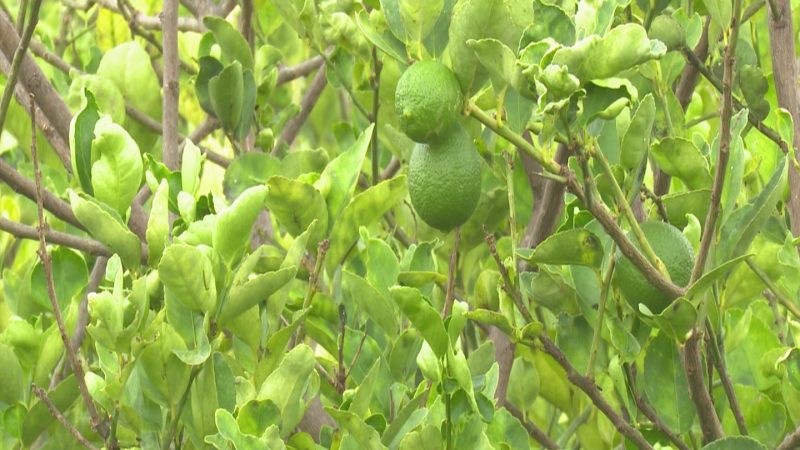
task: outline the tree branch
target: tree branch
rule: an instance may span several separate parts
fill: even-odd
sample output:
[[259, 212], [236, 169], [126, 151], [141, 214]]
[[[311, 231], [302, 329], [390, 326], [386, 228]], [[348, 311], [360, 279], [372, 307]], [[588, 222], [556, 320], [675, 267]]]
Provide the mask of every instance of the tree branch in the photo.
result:
[[52, 401], [44, 390], [35, 384], [31, 384], [31, 388], [36, 396], [44, 403], [53, 417], [84, 447], [90, 450], [98, 450], [98, 448], [82, 435], [66, 418]]
[[[48, 242], [75, 249], [91, 255], [109, 257], [112, 255], [108, 248], [98, 241], [88, 238], [81, 237], [53, 230], [48, 227], [45, 231], [45, 236]], [[0, 230], [22, 239], [38, 240], [38, 232], [34, 227], [16, 222], [10, 220], [4, 217], [0, 217]]]
[[794, 154], [789, 165], [789, 198], [787, 203], [791, 224], [791, 231], [794, 236], [800, 235], [800, 174], [796, 165], [796, 158], [800, 150], [800, 102], [797, 91], [798, 72], [792, 18], [791, 2], [787, 0], [767, 1], [769, 14], [768, 26], [769, 31], [774, 83], [779, 107], [786, 109], [793, 119], [794, 137]]
[[712, 400], [706, 386], [703, 375], [703, 366], [699, 347], [703, 336], [702, 332], [695, 328], [685, 343], [684, 356], [685, 371], [687, 376], [690, 397], [695, 404], [703, 436], [704, 444], [724, 437], [724, 433]]
[[[21, 174], [7, 163], [0, 159], [0, 179], [4, 182], [16, 192], [34, 201], [37, 201], [37, 190], [34, 182]], [[42, 197], [44, 208], [60, 219], [80, 229], [85, 229], [73, 214], [70, 204], [62, 200], [54, 194], [42, 188]]]
[[165, 0], [160, 18], [162, 23], [163, 67], [163, 113], [162, 117], [163, 131], [163, 139], [162, 162], [171, 170], [178, 170], [180, 163], [180, 155], [178, 151], [179, 134], [178, 130], [179, 116], [178, 108], [180, 93], [179, 77], [180, 73], [178, 46], [178, 12], [179, 4], [178, 0]]
[[671, 429], [666, 425], [655, 410], [638, 390], [635, 383], [636, 377], [633, 369], [630, 365], [625, 364], [626, 374], [630, 380], [629, 384], [637, 407], [653, 424], [655, 428], [663, 433], [668, 437], [670, 441], [674, 443], [679, 450], [690, 450], [686, 443]]
[[792, 450], [797, 448], [800, 444], [800, 425], [795, 431], [785, 436], [783, 440], [775, 450]]
[[[9, 73], [7, 74], [7, 78], [0, 103], [0, 130], [3, 129], [6, 117], [15, 88], [19, 74], [21, 64], [26, 52], [32, 36], [38, 22], [41, 0], [32, 0], [31, 8], [28, 22], [25, 26], [22, 36], [14, 52]], [[19, 25], [21, 25], [25, 16], [24, 12], [24, 8], [20, 8], [21, 14]], [[32, 127], [36, 128], [35, 122]]]
[[[160, 30], [162, 27], [162, 23], [159, 17], [152, 16], [148, 16], [138, 10], [133, 10], [130, 18], [143, 28], [150, 30]], [[205, 32], [205, 26], [199, 21], [195, 19], [183, 17], [178, 17], [177, 25], [178, 31], [201, 33]], [[103, 7], [119, 14], [124, 14], [117, 0], [97, 0], [98, 4]]]
[[531, 436], [545, 448], [551, 450], [556, 450], [560, 448], [558, 444], [534, 423], [527, 419], [522, 412], [509, 402], [503, 400], [502, 406], [521, 423]]
[[327, 84], [326, 69], [324, 65], [320, 67], [308, 88], [300, 104], [300, 110], [298, 114], [288, 121], [276, 142], [271, 153], [275, 156], [284, 144], [290, 146], [294, 141], [302, 127], [322, 93]]

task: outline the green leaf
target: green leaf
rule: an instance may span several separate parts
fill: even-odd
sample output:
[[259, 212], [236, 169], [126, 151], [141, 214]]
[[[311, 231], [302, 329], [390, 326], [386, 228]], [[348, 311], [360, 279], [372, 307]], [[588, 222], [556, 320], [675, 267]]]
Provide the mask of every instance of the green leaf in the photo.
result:
[[89, 232], [95, 238], [107, 246], [114, 252], [118, 254], [126, 266], [134, 268], [139, 266], [141, 259], [141, 243], [138, 237], [129, 230], [119, 216], [117, 212], [84, 194], [80, 194], [70, 191], [70, 204], [77, 219]]
[[140, 152], [136, 143], [122, 126], [112, 123], [107, 115], [97, 121], [94, 132], [95, 138], [92, 143], [92, 155], [91, 181], [95, 198], [116, 210], [121, 217], [125, 217], [142, 181], [143, 171], [143, 165]]
[[701, 223], [705, 220], [710, 200], [711, 189], [700, 189], [702, 190], [684, 191], [668, 194], [662, 197], [662, 201], [667, 211], [669, 222], [677, 227], [682, 228], [688, 224], [687, 214], [690, 214], [699, 219]]
[[444, 0], [399, 0], [399, 10], [404, 29], [409, 39], [413, 42], [421, 42], [426, 38], [436, 22], [443, 8], [444, 4]]
[[644, 28], [637, 24], [629, 23], [611, 29], [605, 36], [591, 35], [579, 41], [574, 45], [557, 50], [553, 56], [551, 64], [566, 65], [570, 72], [577, 77], [584, 83], [593, 80], [612, 77], [645, 62], [659, 58], [666, 53], [666, 47], [659, 41], [649, 39]]
[[[765, 444], [758, 449], [769, 448], [777, 448], [782, 441], [786, 426], [787, 413], [784, 405], [772, 399], [766, 394], [751, 386], [734, 385], [738, 401], [743, 405], [742, 411], [749, 434], [753, 438]], [[729, 434], [739, 432], [735, 420], [729, 408], [725, 408], [721, 418], [724, 430]], [[726, 448], [735, 448], [731, 446]]]
[[418, 289], [406, 287], [393, 287], [390, 290], [395, 301], [399, 306], [401, 310], [422, 335], [433, 351], [440, 358], [444, 357], [450, 345], [449, 337], [439, 314], [430, 304]]
[[683, 181], [689, 189], [707, 189], [711, 187], [711, 176], [706, 159], [691, 141], [677, 137], [667, 137], [651, 147], [652, 154], [662, 171]]
[[687, 334], [694, 326], [697, 320], [697, 311], [694, 305], [688, 301], [685, 297], [680, 297], [675, 300], [659, 314], [655, 315], [642, 303], [639, 304], [639, 311], [644, 317], [646, 322], [659, 329], [674, 339], [683, 342], [687, 338]]
[[238, 61], [235, 61], [227, 66], [217, 75], [211, 78], [208, 82], [209, 99], [215, 114], [222, 124], [225, 130], [232, 133], [237, 127], [242, 116], [244, 100], [244, 82], [242, 66]]
[[582, 265], [599, 268], [604, 258], [604, 250], [598, 237], [589, 230], [582, 228], [576, 228], [557, 233], [547, 238], [534, 249], [517, 249], [517, 255], [529, 262], [536, 264], [575, 265]]
[[358, 238], [358, 230], [360, 226], [370, 225], [406, 197], [407, 191], [406, 177], [401, 175], [381, 182], [354, 196], [344, 209], [332, 228], [330, 235], [330, 248], [326, 257], [326, 265], [330, 273], [337, 265], [341, 263], [349, 250]]
[[489, 74], [494, 88], [498, 90], [508, 85], [516, 86], [517, 80], [517, 59], [513, 50], [498, 40], [494, 39], [487, 39], [475, 40], [471, 39], [467, 41], [467, 46], [473, 50], [476, 57], [480, 63]]
[[0, 344], [0, 377], [3, 381], [0, 385], [0, 402], [11, 405], [23, 399], [24, 385], [24, 381], [22, 368], [18, 359], [12, 348], [5, 344]]
[[428, 52], [435, 57], [441, 57], [446, 49], [449, 37], [448, 34], [451, 22], [452, 12], [457, 0], [445, 0], [440, 13], [437, 19], [428, 35], [424, 40], [424, 44]]
[[787, 171], [784, 157], [782, 158], [769, 182], [764, 187], [757, 197], [747, 204], [735, 210], [730, 216], [726, 222], [722, 223], [717, 254], [717, 261], [722, 261], [734, 258], [746, 252], [757, 233], [761, 231], [765, 223], [774, 212], [776, 204], [781, 197]]
[[303, 403], [302, 396], [311, 373], [314, 369], [316, 363], [313, 351], [306, 344], [299, 344], [286, 354], [277, 369], [270, 374], [261, 386], [256, 397], [257, 400], [272, 400], [281, 411], [281, 435], [286, 437], [300, 421], [304, 411], [297, 409], [298, 404]]
[[736, 436], [734, 437], [727, 437], [712, 442], [702, 447], [702, 450], [767, 450], [766, 446], [755, 439], [745, 436]]
[[463, 313], [467, 318], [487, 325], [491, 325], [497, 327], [507, 335], [509, 336], [513, 336], [513, 329], [506, 316], [498, 312], [485, 309], [476, 309]]
[[371, 319], [385, 331], [390, 338], [394, 338], [397, 334], [399, 329], [396, 314], [396, 309], [392, 302], [363, 278], [346, 270], [342, 272], [342, 280], [345, 291], [349, 293], [350, 298], [364, 310]]
[[534, 16], [535, 20], [524, 30], [520, 47], [523, 48], [531, 43], [541, 41], [547, 38], [551, 38], [562, 45], [570, 46], [575, 43], [576, 33], [575, 26], [571, 18], [561, 6], [544, 2], [540, 0], [533, 1]]
[[620, 164], [627, 169], [635, 170], [640, 166], [643, 158], [647, 155], [650, 144], [651, 134], [655, 117], [655, 102], [652, 94], [649, 94], [642, 99], [637, 108], [635, 113], [632, 115], [630, 124], [621, 141], [620, 147], [621, 151], [620, 158]]
[[257, 98], [256, 86], [254, 77], [252, 71], [248, 69], [243, 71], [243, 96], [241, 112], [237, 125], [234, 131], [234, 137], [240, 141], [244, 140], [247, 136], [250, 130], [254, 117]]
[[152, 266], [157, 265], [168, 243], [169, 237], [169, 209], [168, 205], [169, 197], [169, 186], [166, 180], [162, 180], [153, 197], [152, 204], [147, 226], [146, 236], [148, 251], [148, 263]]
[[449, 51], [453, 70], [457, 76], [464, 92], [468, 95], [478, 91], [487, 79], [487, 71], [480, 66], [477, 56], [466, 42], [470, 40], [495, 39], [513, 50], [517, 49], [521, 35], [533, 15], [531, 2], [527, 0], [462, 0], [457, 3], [453, 10], [449, 33]]
[[761, 368], [762, 358], [772, 350], [780, 347], [780, 342], [775, 334], [765, 322], [754, 314], [752, 305], [746, 312], [734, 309], [730, 310], [729, 315], [726, 321], [728, 332], [725, 339], [724, 345], [726, 349], [729, 373], [732, 381], [737, 384], [747, 385], [765, 391], [775, 386], [779, 382], [775, 377], [765, 373]]
[[237, 285], [232, 288], [224, 305], [219, 318], [220, 322], [224, 323], [231, 320], [263, 301], [266, 301], [269, 296], [276, 292], [294, 278], [297, 271], [297, 266], [291, 266], [273, 272], [269, 272], [257, 275], [249, 279], [243, 284]]
[[261, 185], [249, 188], [242, 193], [230, 206], [218, 214], [212, 237], [213, 246], [227, 266], [231, 267], [242, 257], [249, 242], [251, 231], [259, 214], [263, 208], [267, 192], [266, 186]]
[[95, 137], [94, 132], [96, 123], [100, 117], [99, 109], [95, 100], [93, 93], [86, 88], [82, 89], [82, 102], [81, 109], [75, 114], [70, 123], [70, 144], [72, 168], [73, 174], [77, 177], [83, 191], [91, 195], [93, 194], [91, 181], [92, 155], [92, 142]]
[[214, 107], [211, 101], [209, 90], [209, 81], [220, 74], [225, 67], [215, 58], [210, 56], [201, 56], [198, 61], [199, 65], [199, 71], [195, 83], [195, 93], [202, 108], [209, 114], [215, 114]]
[[348, 411], [363, 419], [367, 419], [370, 404], [375, 394], [374, 389], [380, 370], [382, 359], [377, 359], [374, 363], [365, 377], [355, 390], [351, 404]]
[[380, 436], [374, 428], [368, 425], [354, 413], [347, 411], [343, 411], [328, 407], [324, 408], [328, 413], [346, 432], [350, 436], [355, 440], [359, 448], [364, 450], [387, 449], [381, 442]]
[[181, 173], [182, 191], [186, 192], [194, 196], [196, 194], [200, 184], [200, 179], [202, 172], [204, 162], [206, 158], [197, 146], [191, 140], [187, 139], [184, 144], [181, 159]]
[[644, 361], [644, 379], [642, 384], [647, 397], [654, 409], [658, 411], [665, 424], [679, 434], [683, 434], [690, 429], [695, 417], [696, 411], [688, 394], [688, 384], [683, 365], [681, 354], [674, 341], [663, 333], [659, 333], [648, 346]]
[[[54, 286], [60, 308], [64, 311], [71, 303], [73, 298], [82, 292], [88, 282], [88, 272], [84, 258], [74, 250], [64, 247], [56, 247], [50, 253]], [[51, 308], [43, 266], [41, 262], [37, 262], [31, 275], [31, 294], [41, 306], [49, 310]]]
[[[720, 223], [724, 223], [734, 210], [742, 187], [744, 183], [743, 179], [745, 167], [744, 154], [744, 145], [741, 133], [748, 124], [748, 109], [742, 109], [731, 118], [730, 131], [730, 143], [728, 164], [726, 168], [726, 175], [723, 186], [721, 204], [720, 202], [721, 212]], [[718, 153], [719, 139], [716, 139], [713, 146], [712, 153], [717, 156]]]
[[370, 42], [382, 51], [402, 64], [406, 64], [408, 59], [403, 43], [394, 36], [386, 31], [381, 32], [375, 29], [370, 23], [369, 19], [364, 11], [359, 11], [356, 15], [356, 23], [360, 30]]
[[328, 210], [329, 228], [334, 224], [350, 198], [356, 185], [370, 142], [374, 123], [366, 128], [349, 149], [342, 153], [329, 163], [314, 185], [325, 197]]
[[703, 3], [710, 15], [713, 23], [717, 30], [723, 30], [730, 26], [732, 14], [732, 3], [724, 0], [703, 0]]
[[252, 52], [247, 42], [235, 27], [223, 18], [210, 15], [203, 18], [204, 25], [212, 32], [217, 43], [220, 47], [220, 53], [223, 57], [223, 62], [227, 63], [236, 61], [240, 63], [243, 68], [252, 70], [254, 64]]
[[315, 245], [322, 236], [328, 225], [329, 216], [325, 201], [322, 194], [313, 186], [303, 182], [286, 178], [281, 176], [272, 176], [267, 183], [268, 191], [265, 199], [265, 203], [270, 212], [286, 230], [289, 234], [296, 236], [304, 232], [313, 221], [318, 220], [316, 232], [310, 240], [310, 245]]
[[[23, 422], [22, 429], [22, 440], [23, 445], [29, 448], [34, 441], [56, 420], [50, 412], [45, 404], [37, 400], [28, 411]], [[59, 384], [55, 389], [48, 392], [48, 396], [57, 409], [63, 413], [67, 411], [70, 407], [79, 397], [79, 392], [77, 382], [73, 374], [71, 374]]]
[[[245, 152], [235, 158], [228, 167], [225, 173], [223, 181], [223, 191], [228, 199], [233, 199], [237, 197], [246, 189], [253, 186], [261, 184], [266, 184], [268, 179], [274, 175], [283, 175], [292, 178], [285, 174], [285, 169], [282, 169], [282, 162], [268, 153], [254, 152]], [[289, 155], [294, 155], [294, 152]]]
[[178, 301], [191, 310], [205, 312], [210, 311], [216, 303], [216, 288], [214, 274], [211, 263], [205, 255], [196, 247], [184, 244], [174, 244], [166, 248], [158, 267], [159, 278], [163, 284], [165, 289], [170, 291]]
[[699, 279], [687, 289], [686, 296], [690, 298], [704, 293], [707, 289], [711, 288], [714, 282], [728, 274], [728, 272], [741, 262], [755, 255], [752, 254], [748, 254], [746, 255], [742, 255], [727, 261], [719, 265], [713, 269], [707, 272]]
[[577, 300], [577, 293], [573, 287], [569, 284], [563, 275], [558, 272], [550, 270], [541, 266], [539, 272], [523, 272], [520, 276], [520, 286], [523, 291], [534, 303], [539, 304], [547, 308], [556, 313], [564, 313], [570, 315], [575, 315], [579, 313], [580, 309]]

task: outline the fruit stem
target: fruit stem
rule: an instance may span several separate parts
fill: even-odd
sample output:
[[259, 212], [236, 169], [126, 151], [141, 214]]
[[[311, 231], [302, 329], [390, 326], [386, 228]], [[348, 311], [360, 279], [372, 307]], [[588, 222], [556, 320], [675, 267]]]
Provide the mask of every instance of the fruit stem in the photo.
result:
[[668, 281], [670, 279], [668, 272], [662, 261], [658, 258], [643, 232], [619, 184], [614, 176], [613, 172], [609, 163], [602, 151], [591, 148], [587, 152], [599, 163], [601, 170], [606, 176], [610, 182], [617, 205], [622, 211], [630, 226], [633, 233], [640, 245], [645, 256]]
[[541, 151], [537, 149], [520, 135], [507, 127], [502, 125], [498, 125], [497, 121], [470, 100], [467, 104], [467, 110], [469, 114], [494, 132], [530, 155], [535, 160], [546, 170], [551, 173], [557, 175], [561, 175], [562, 166], [551, 159], [546, 157]]

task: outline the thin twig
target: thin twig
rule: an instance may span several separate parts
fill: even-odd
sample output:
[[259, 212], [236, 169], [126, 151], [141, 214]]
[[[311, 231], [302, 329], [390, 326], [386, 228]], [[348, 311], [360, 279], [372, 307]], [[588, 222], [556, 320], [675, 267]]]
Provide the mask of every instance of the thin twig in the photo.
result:
[[[314, 269], [309, 276], [308, 288], [304, 299], [303, 306], [304, 310], [310, 307], [314, 297], [318, 289], [318, 284], [319, 278], [323, 270], [323, 266], [324, 260], [330, 245], [329, 241], [325, 239], [318, 244], [317, 256]], [[294, 337], [290, 345], [291, 348], [303, 341], [305, 333], [303, 325], [304, 319], [301, 317], [297, 333]]]
[[[37, 198], [37, 189], [34, 182], [21, 174], [6, 162], [0, 159], [0, 181], [4, 182], [14, 191], [28, 198], [34, 202]], [[43, 203], [44, 208], [60, 219], [80, 229], [84, 229], [83, 225], [79, 222], [72, 211], [70, 204], [62, 200], [57, 196], [49, 191], [42, 189]]]
[[276, 155], [284, 144], [289, 146], [293, 143], [299, 132], [321, 95], [327, 83], [326, 70], [326, 66], [322, 65], [319, 69], [308, 88], [300, 104], [300, 110], [296, 116], [289, 120], [276, 142], [271, 154]]
[[335, 383], [335, 387], [340, 394], [344, 393], [346, 381], [346, 372], [344, 364], [344, 352], [346, 332], [347, 315], [345, 306], [341, 303], [338, 308], [339, 316], [339, 331], [338, 354], [338, 368]]
[[[7, 76], [6, 82], [0, 102], [0, 130], [4, 129], [4, 124], [8, 110], [15, 88], [23, 59], [26, 53], [39, 18], [39, 12], [41, 4], [41, 0], [32, 0], [28, 21], [12, 59], [10, 72]], [[36, 128], [35, 121], [32, 126]]]
[[723, 345], [723, 341], [717, 338], [713, 331], [710, 320], [706, 319], [706, 332], [709, 337], [709, 344], [712, 362], [719, 375], [724, 391], [728, 399], [730, 409], [733, 414], [739, 430], [742, 435], [748, 435], [748, 431], [741, 408], [734, 390], [733, 383], [727, 369]]
[[690, 450], [687, 444], [680, 438], [678, 434], [666, 425], [660, 417], [657, 412], [649, 403], [643, 395], [636, 389], [635, 374], [633, 368], [626, 363], [625, 366], [627, 378], [629, 379], [629, 386], [632, 392], [633, 397], [638, 409], [651, 421], [655, 428], [665, 434], [675, 445], [679, 450]]
[[454, 300], [454, 291], [458, 260], [458, 253], [461, 235], [460, 227], [456, 227], [454, 231], [454, 242], [452, 251], [449, 262], [449, 269], [445, 300], [444, 307], [442, 313], [442, 318], [447, 318], [451, 312]]
[[[587, 372], [586, 376], [591, 379], [594, 379], [595, 362], [599, 349], [602, 336], [602, 330], [604, 326], [604, 318], [611, 282], [611, 278], [614, 272], [616, 258], [610, 257], [609, 256], [605, 273], [602, 279], [602, 283], [600, 293], [600, 302], [598, 308], [594, 332], [590, 350], [587, 368]], [[613, 243], [608, 255], [615, 255], [616, 247]]]
[[[143, 28], [150, 30], [160, 30], [162, 27], [162, 23], [158, 16], [148, 16], [137, 10], [133, 10], [130, 18]], [[183, 17], [179, 17], [177, 24], [178, 31], [202, 33], [205, 31], [205, 26], [196, 19]], [[97, 3], [103, 7], [119, 14], [123, 14], [123, 10], [116, 0], [97, 0]]]
[[75, 426], [70, 423], [48, 396], [44, 390], [35, 384], [31, 384], [31, 388], [34, 393], [47, 407], [52, 416], [82, 445], [89, 450], [99, 450], [86, 438], [85, 438]]
[[745, 259], [745, 261], [750, 269], [756, 274], [767, 287], [767, 289], [773, 293], [781, 305], [789, 311], [795, 318], [800, 319], [800, 307], [797, 306], [792, 299], [785, 294], [757, 264], [753, 262], [751, 258]]
[[545, 448], [551, 450], [557, 450], [561, 448], [557, 443], [534, 423], [527, 419], [523, 413], [518, 408], [508, 401], [504, 401], [502, 405], [509, 413], [519, 421], [528, 432], [531, 437], [532, 437]]
[[48, 294], [55, 319], [63, 345], [78, 385], [79, 390], [86, 405], [90, 417], [93, 430], [103, 437], [108, 435], [107, 426], [101, 418], [96, 409], [85, 382], [85, 375], [77, 354], [77, 349], [72, 348], [66, 329], [59, 304], [53, 278], [51, 255], [47, 252], [46, 235], [47, 226], [44, 216], [43, 198], [41, 184], [41, 173], [36, 145], [35, 108], [34, 99], [31, 95], [32, 127], [31, 154], [34, 167], [34, 174], [37, 193], [38, 231], [40, 247], [38, 252], [41, 260], [46, 280]]
[[776, 449], [777, 450], [790, 450], [797, 449], [800, 444], [800, 425], [795, 431], [794, 431], [786, 436]]
[[364, 331], [357, 347], [356, 351], [350, 361], [347, 371], [345, 375], [345, 380], [350, 377], [351, 372], [359, 357], [363, 349], [363, 348], [367, 335]]
[[[92, 255], [109, 257], [113, 254], [105, 245], [96, 240], [57, 231], [48, 227], [45, 231], [45, 236], [48, 242], [81, 251]], [[39, 239], [37, 228], [31, 226], [12, 221], [4, 217], [0, 217], [0, 231], [3, 231], [22, 239], [37, 240]]]
[[323, 56], [317, 55], [294, 66], [282, 66], [278, 68], [277, 86], [287, 83], [299, 78], [304, 77], [321, 67], [324, 62]]
[[484, 238], [494, 259], [503, 280], [503, 287], [512, 299], [525, 320], [529, 323], [533, 322], [534, 320], [529, 310], [522, 300], [519, 290], [514, 285], [505, 266], [499, 256], [497, 251], [495, 238], [484, 225], [483, 228]]
[[669, 222], [668, 214], [665, 206], [663, 202], [661, 196], [657, 195], [652, 191], [643, 183], [640, 188], [644, 196], [652, 201], [656, 205], [659, 215], [664, 222]]

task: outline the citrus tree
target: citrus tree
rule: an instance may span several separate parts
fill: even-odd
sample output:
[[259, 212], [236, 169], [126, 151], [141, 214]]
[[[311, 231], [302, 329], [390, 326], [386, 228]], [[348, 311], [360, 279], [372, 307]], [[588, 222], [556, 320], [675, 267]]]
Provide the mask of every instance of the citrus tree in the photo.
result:
[[0, 248], [3, 288], [0, 295], [0, 448], [285, 449], [791, 449], [800, 447], [800, 257], [800, 174], [795, 149], [800, 139], [793, 4], [788, 0], [363, 0], [10, 0], [0, 11], [0, 69], [5, 76], [0, 111]]

